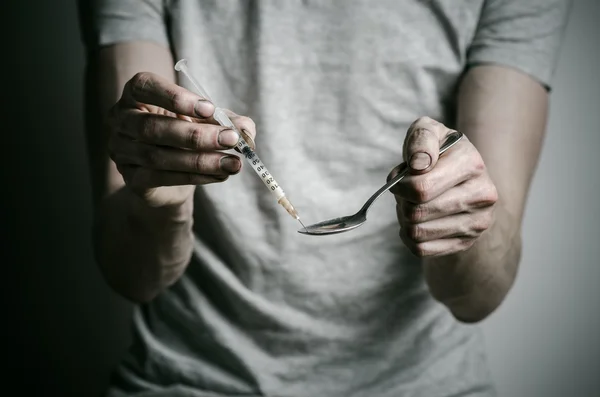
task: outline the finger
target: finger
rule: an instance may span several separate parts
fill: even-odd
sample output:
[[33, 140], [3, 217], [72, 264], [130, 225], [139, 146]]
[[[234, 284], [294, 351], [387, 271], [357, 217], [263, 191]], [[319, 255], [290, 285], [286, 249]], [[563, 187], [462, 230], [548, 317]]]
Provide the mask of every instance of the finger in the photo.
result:
[[[238, 130], [244, 139], [253, 150], [255, 150], [255, 146], [256, 128], [254, 121], [250, 118], [245, 116], [241, 116], [228, 109], [222, 109], [225, 113], [230, 119], [234, 125]], [[214, 124], [219, 125], [219, 122], [217, 121], [212, 116], [207, 118], [188, 118], [189, 120], [204, 124]]]
[[191, 173], [178, 172], [155, 170], [137, 166], [127, 165], [119, 165], [118, 170], [123, 175], [124, 179], [129, 186], [134, 189], [146, 189], [167, 186], [201, 185], [222, 182], [228, 179], [228, 176], [202, 175]]
[[190, 122], [202, 124], [208, 124], [219, 125], [219, 123], [212, 117], [205, 118], [199, 117], [193, 117], [177, 114], [171, 113], [173, 112], [168, 112], [169, 114], [167, 115], [174, 117], [178, 118], [178, 119]]
[[407, 133], [403, 146], [404, 158], [409, 165], [413, 173], [425, 173], [434, 167], [438, 159], [441, 142], [450, 130], [442, 124], [428, 117], [422, 117], [415, 121], [410, 127]]
[[404, 162], [400, 164], [392, 169], [388, 175], [386, 179], [386, 183], [387, 183], [394, 178], [400, 173], [405, 171], [408, 166], [407, 163]]
[[415, 243], [407, 238], [401, 231], [400, 236], [403, 242], [410, 251], [416, 256], [421, 258], [443, 256], [453, 254], [467, 250], [473, 245], [476, 240], [468, 238], [450, 238], [430, 241], [422, 243]]
[[151, 144], [190, 149], [197, 151], [224, 150], [234, 147], [238, 141], [238, 135], [232, 129], [212, 124], [200, 124], [162, 115], [158, 115], [134, 109], [123, 111], [116, 127], [119, 132], [133, 139]]
[[241, 168], [241, 161], [236, 155], [227, 155], [217, 152], [195, 152], [187, 150], [156, 146], [129, 140], [122, 138], [115, 138], [114, 141], [121, 140], [111, 144], [111, 148], [117, 147], [117, 150], [112, 150], [111, 157], [117, 164], [124, 164], [135, 165], [157, 170], [186, 172], [204, 175], [218, 175], [222, 176], [236, 174]]
[[492, 206], [497, 200], [497, 193], [493, 185], [489, 183], [480, 183], [479, 178], [468, 180], [452, 188], [429, 202], [419, 204], [400, 199], [396, 195], [397, 201], [397, 208], [398, 216], [402, 218], [404, 222], [411, 223], [421, 223], [430, 221], [451, 215], [462, 213], [471, 213], [480, 209]]
[[485, 166], [481, 157], [471, 144], [467, 141], [460, 140], [452, 150], [447, 151], [444, 155], [439, 157], [436, 167], [426, 173], [418, 175], [409, 174], [389, 190], [396, 196], [396, 200], [404, 200], [418, 204], [429, 202], [455, 186], [468, 180], [481, 176], [484, 172]]
[[[244, 140], [252, 150], [256, 149], [255, 139], [256, 135], [256, 127], [254, 122], [251, 118], [243, 116], [238, 115], [231, 110], [225, 109], [224, 111], [238, 130]], [[235, 146], [235, 150], [241, 153], [240, 149]]]
[[479, 211], [476, 215], [463, 213], [449, 216], [427, 222], [414, 224], [399, 220], [404, 234], [409, 239], [415, 243], [421, 243], [440, 239], [455, 238], [476, 238], [491, 226], [491, 211]]
[[158, 106], [178, 114], [193, 117], [209, 118], [213, 115], [215, 108], [212, 103], [196, 94], [156, 74], [148, 72], [142, 72], [136, 74], [125, 86], [122, 98], [123, 102], [130, 105], [141, 103]]
[[[244, 140], [249, 146], [252, 150], [255, 150], [256, 148], [255, 142], [252, 136], [253, 135], [250, 135], [248, 130], [244, 129], [241, 129], [240, 132]], [[235, 148], [239, 150], [237, 147]]]

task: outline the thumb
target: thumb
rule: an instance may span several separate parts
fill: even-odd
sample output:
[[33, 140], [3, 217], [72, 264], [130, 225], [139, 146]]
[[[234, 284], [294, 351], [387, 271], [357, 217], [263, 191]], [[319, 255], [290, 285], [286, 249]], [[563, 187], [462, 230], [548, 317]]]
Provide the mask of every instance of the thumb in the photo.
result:
[[420, 118], [410, 127], [405, 138], [403, 152], [405, 160], [413, 174], [420, 174], [428, 172], [434, 167], [437, 162], [439, 157], [440, 143], [448, 129], [444, 125], [429, 118]]

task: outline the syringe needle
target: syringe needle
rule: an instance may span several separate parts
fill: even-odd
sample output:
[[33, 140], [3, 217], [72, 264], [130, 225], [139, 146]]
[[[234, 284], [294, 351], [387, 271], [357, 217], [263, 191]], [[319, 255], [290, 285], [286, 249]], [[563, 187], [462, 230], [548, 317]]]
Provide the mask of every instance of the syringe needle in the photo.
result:
[[306, 231], [307, 231], [306, 227], [300, 219], [301, 218], [297, 218], [297, 219], [304, 229]]

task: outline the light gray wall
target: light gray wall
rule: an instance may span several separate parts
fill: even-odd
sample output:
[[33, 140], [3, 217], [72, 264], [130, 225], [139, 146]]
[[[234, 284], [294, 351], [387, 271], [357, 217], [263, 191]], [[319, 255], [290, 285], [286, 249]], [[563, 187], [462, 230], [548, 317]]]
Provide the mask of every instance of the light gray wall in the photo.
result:
[[[74, 1], [4, 2], [4, 26], [11, 33], [4, 37], [2, 154], [4, 187], [1, 223], [4, 229], [0, 254], [6, 322], [0, 328], [5, 346], [3, 361], [10, 369], [3, 373], [10, 382], [22, 385], [21, 395], [95, 396], [102, 389], [110, 370], [127, 343], [129, 307], [106, 288], [91, 259], [89, 226], [91, 219], [88, 178], [82, 128], [82, 87], [83, 55]], [[491, 361], [503, 397], [590, 397], [600, 395], [599, 291], [600, 273], [600, 210], [599, 185], [600, 157], [594, 152], [600, 149], [600, 87], [598, 82], [600, 1], [576, 0], [554, 88], [548, 138], [529, 201], [525, 227], [525, 249], [522, 268], [516, 286], [501, 309], [484, 324]]]
[[600, 28], [600, 0], [575, 0], [558, 67], [552, 96], [550, 120], [544, 150], [530, 195], [524, 226], [524, 254], [516, 285], [503, 306], [483, 324], [493, 370], [503, 397], [533, 397], [600, 396], [600, 139]]

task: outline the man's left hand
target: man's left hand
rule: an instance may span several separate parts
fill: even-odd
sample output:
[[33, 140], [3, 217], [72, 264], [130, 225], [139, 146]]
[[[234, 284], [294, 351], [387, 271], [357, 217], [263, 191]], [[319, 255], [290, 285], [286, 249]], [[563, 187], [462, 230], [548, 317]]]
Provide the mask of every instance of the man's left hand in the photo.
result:
[[[401, 239], [412, 252], [419, 257], [442, 256], [464, 251], [470, 248], [481, 235], [492, 224], [494, 206], [498, 198], [497, 190], [488, 173], [484, 162], [479, 152], [466, 136], [440, 157], [439, 150], [450, 130], [442, 124], [428, 117], [422, 117], [415, 121], [408, 130], [403, 147], [403, 156], [410, 168], [409, 174], [391, 189], [396, 199], [396, 212], [401, 229], [400, 234]], [[398, 173], [400, 165], [388, 175], [388, 180]]]

